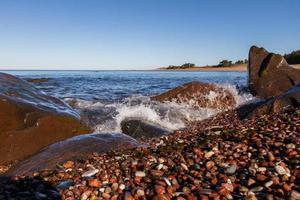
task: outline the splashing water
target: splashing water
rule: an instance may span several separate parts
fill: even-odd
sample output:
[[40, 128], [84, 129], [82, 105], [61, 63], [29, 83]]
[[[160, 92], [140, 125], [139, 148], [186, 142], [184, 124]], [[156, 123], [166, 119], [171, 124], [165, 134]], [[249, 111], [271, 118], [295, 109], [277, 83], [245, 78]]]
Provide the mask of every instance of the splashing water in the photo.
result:
[[[193, 99], [189, 102], [179, 104], [174, 102], [162, 103], [151, 101], [149, 97], [166, 91], [188, 82], [195, 81], [214, 83], [228, 90], [234, 97], [238, 106], [254, 98], [246, 92], [241, 93], [240, 88], [246, 87], [247, 81], [247, 74], [243, 72], [179, 72], [139, 71], [102, 71], [98, 72], [92, 71], [11, 71], [8, 72], [19, 76], [22, 78], [51, 78], [46, 82], [34, 85], [48, 94], [65, 100], [82, 114], [84, 120], [90, 124], [98, 132], [120, 132], [120, 125], [122, 121], [127, 118], [136, 118], [154, 123], [170, 130], [180, 129], [186, 126], [187, 122], [204, 119], [214, 115], [222, 110], [207, 108], [203, 108], [195, 109]], [[218, 94], [214, 92], [210, 92], [206, 97], [208, 101], [213, 100]]]
[[[177, 130], [185, 127], [188, 122], [202, 120], [212, 116], [225, 110], [209, 108], [201, 108], [195, 109], [193, 99], [189, 102], [185, 103], [167, 102], [163, 103], [150, 100], [150, 97], [139, 95], [135, 95], [125, 98], [122, 102], [116, 103], [105, 103], [94, 101], [89, 101], [77, 100], [74, 106], [80, 111], [83, 110], [89, 110], [86, 112], [99, 111], [96, 113], [102, 113], [102, 115], [106, 116], [105, 119], [101, 118], [94, 127], [96, 132], [121, 132], [121, 122], [128, 118], [136, 118], [144, 121], [148, 121], [170, 130]], [[238, 106], [253, 99], [251, 95], [247, 93], [240, 94], [235, 86], [228, 84], [224, 85], [219, 85], [230, 92], [233, 95]], [[209, 101], [213, 101], [218, 94], [212, 90], [206, 97]]]

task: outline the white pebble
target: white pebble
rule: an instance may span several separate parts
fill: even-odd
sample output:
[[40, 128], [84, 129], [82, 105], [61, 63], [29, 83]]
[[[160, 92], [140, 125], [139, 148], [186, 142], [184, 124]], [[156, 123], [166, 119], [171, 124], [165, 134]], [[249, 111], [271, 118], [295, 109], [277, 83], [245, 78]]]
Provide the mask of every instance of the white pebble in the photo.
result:
[[83, 177], [89, 177], [93, 176], [99, 172], [99, 170], [97, 169], [91, 169], [93, 170], [89, 170], [83, 173], [82, 176]]
[[214, 155], [214, 152], [212, 151], [210, 151], [205, 154], [205, 158], [209, 158]]
[[140, 177], [145, 177], [146, 176], [145, 172], [141, 171], [137, 171], [135, 174], [135, 176]]

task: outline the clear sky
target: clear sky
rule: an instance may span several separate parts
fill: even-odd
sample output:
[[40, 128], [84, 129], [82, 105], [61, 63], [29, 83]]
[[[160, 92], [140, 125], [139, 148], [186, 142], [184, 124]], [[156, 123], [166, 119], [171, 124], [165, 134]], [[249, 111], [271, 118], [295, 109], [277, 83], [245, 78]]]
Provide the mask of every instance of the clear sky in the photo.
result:
[[199, 65], [216, 64], [222, 59], [234, 60], [247, 58], [249, 47], [253, 45], [263, 46], [269, 50], [281, 53], [289, 52], [300, 48], [300, 0], [172, 0], [50, 0], [0, 0], [0, 69], [151, 69], [163, 66], [183, 64], [185, 62], [191, 62]]

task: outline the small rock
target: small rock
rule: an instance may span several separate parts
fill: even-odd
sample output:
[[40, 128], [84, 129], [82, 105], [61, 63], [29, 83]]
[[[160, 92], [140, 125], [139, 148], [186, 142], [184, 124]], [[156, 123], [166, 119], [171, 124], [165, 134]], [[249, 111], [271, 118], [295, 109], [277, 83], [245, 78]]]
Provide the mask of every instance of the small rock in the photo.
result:
[[274, 155], [273, 156], [272, 152], [269, 152], [268, 155], [269, 162], [270, 160], [271, 162], [275, 160], [276, 159]]
[[161, 170], [164, 166], [164, 165], [160, 163], [157, 167], [158, 170]]
[[209, 170], [213, 168], [215, 165], [216, 164], [212, 161], [208, 161], [206, 164], [206, 168]]
[[268, 188], [273, 185], [273, 181], [269, 181], [265, 183], [265, 187]]
[[47, 197], [47, 195], [39, 192], [35, 192], [35, 197], [38, 199], [46, 199]]
[[130, 192], [125, 192], [124, 200], [134, 200], [134, 199]]
[[248, 181], [247, 185], [250, 186], [254, 184], [255, 183], [257, 182], [253, 179], [251, 178], [249, 178]]
[[253, 192], [259, 192], [263, 190], [263, 187], [262, 186], [258, 186], [253, 188], [250, 190]]
[[67, 189], [71, 186], [75, 185], [73, 184], [75, 183], [71, 180], [68, 180], [61, 182], [55, 187], [62, 190]]
[[262, 182], [265, 181], [268, 177], [262, 174], [258, 174], [256, 177], [257, 180]]
[[89, 186], [99, 188], [101, 185], [100, 181], [97, 179], [90, 179], [89, 182]]
[[68, 161], [64, 163], [63, 166], [65, 169], [73, 168], [74, 166], [74, 162], [72, 161]]
[[125, 189], [125, 185], [124, 184], [120, 184], [119, 188], [120, 190], [124, 190]]
[[137, 171], [135, 174], [136, 177], [145, 177], [146, 175], [144, 171]]
[[187, 166], [183, 163], [181, 163], [181, 167], [185, 170], [188, 171], [189, 170]]
[[207, 152], [204, 156], [205, 158], [209, 158], [214, 155], [214, 152], [212, 151]]
[[83, 173], [82, 176], [83, 177], [89, 177], [93, 176], [99, 172], [99, 170], [97, 169], [93, 169], [89, 170]]
[[289, 144], [288, 145], [287, 143], [286, 148], [291, 149], [295, 149], [296, 147], [296, 145], [292, 143]]
[[257, 170], [257, 172], [265, 172], [267, 169], [264, 167], [259, 167]]
[[289, 170], [287, 170], [283, 167], [279, 165], [275, 166], [275, 168], [276, 172], [280, 175], [285, 175], [290, 176], [289, 172], [287, 171]]
[[163, 176], [164, 172], [159, 170], [151, 170], [151, 174], [154, 176], [158, 176], [159, 177]]
[[137, 190], [137, 195], [140, 197], [144, 196], [145, 194], [144, 190], [140, 189]]
[[231, 175], [235, 173], [237, 169], [237, 165], [234, 164], [232, 165], [228, 168], [227, 168], [225, 172], [226, 174], [230, 174]]
[[113, 192], [112, 191], [110, 187], [106, 187], [105, 189], [105, 193], [109, 194], [109, 193]]
[[164, 194], [165, 192], [165, 188], [163, 186], [159, 185], [155, 185], [154, 188], [156, 193], [159, 194]]
[[171, 184], [169, 180], [167, 179], [169, 178], [163, 177], [164, 181], [166, 182], [168, 186], [171, 186]]
[[291, 199], [294, 200], [300, 200], [300, 193], [294, 190], [291, 192]]
[[82, 193], [81, 198], [81, 200], [87, 200], [91, 194], [92, 192], [88, 190], [89, 191], [84, 191], [86, 192]]
[[[112, 190], [117, 191], [119, 187], [118, 183], [113, 183], [111, 187], [112, 187]], [[125, 186], [124, 187], [125, 189]]]

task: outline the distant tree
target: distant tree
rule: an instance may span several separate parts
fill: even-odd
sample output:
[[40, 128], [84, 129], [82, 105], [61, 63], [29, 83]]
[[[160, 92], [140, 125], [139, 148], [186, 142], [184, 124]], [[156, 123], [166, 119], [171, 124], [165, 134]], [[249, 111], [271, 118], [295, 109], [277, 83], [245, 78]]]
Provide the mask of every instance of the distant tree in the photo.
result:
[[233, 64], [239, 65], [240, 64], [244, 64], [244, 61], [242, 60], [238, 60]]
[[218, 65], [218, 67], [227, 67], [232, 65], [233, 64], [232, 61], [226, 60], [222, 60]]
[[179, 66], [173, 65], [168, 66], [167, 69], [184, 69], [191, 68], [195, 67], [195, 64], [191, 63], [186, 63], [184, 64]]
[[186, 69], [187, 68], [191, 68], [195, 67], [195, 64], [191, 63], [186, 63], [182, 65], [181, 66], [180, 68]]
[[178, 66], [171, 65], [166, 68], [168, 69], [176, 69], [177, 67]]
[[296, 50], [298, 51], [294, 51], [289, 54], [285, 54], [284, 57], [289, 64], [300, 64], [300, 50]]

